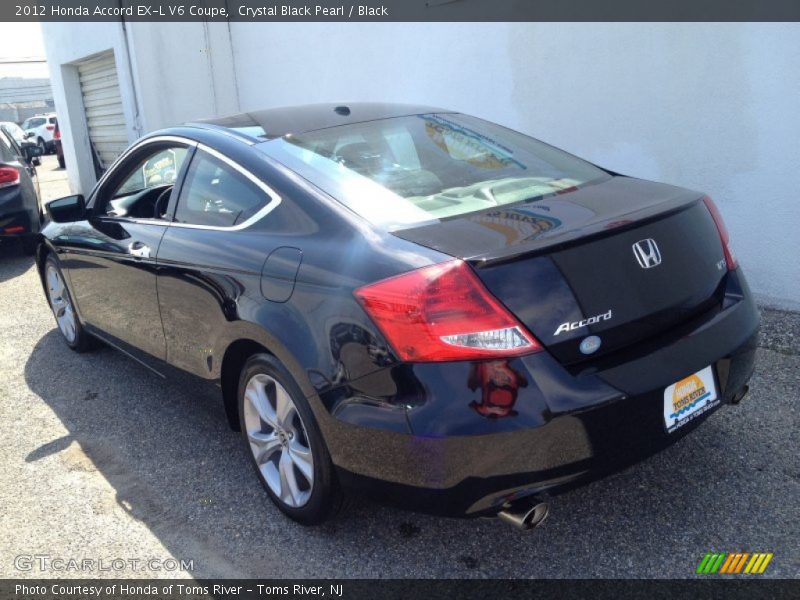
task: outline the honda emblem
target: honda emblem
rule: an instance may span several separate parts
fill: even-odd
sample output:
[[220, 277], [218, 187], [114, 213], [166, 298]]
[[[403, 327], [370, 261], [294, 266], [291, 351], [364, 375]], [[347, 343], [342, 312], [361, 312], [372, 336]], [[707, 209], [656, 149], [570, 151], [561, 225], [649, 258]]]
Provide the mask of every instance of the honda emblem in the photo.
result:
[[657, 266], [661, 264], [661, 255], [658, 246], [654, 240], [649, 238], [636, 242], [632, 247], [634, 254], [640, 266], [644, 269], [649, 269]]

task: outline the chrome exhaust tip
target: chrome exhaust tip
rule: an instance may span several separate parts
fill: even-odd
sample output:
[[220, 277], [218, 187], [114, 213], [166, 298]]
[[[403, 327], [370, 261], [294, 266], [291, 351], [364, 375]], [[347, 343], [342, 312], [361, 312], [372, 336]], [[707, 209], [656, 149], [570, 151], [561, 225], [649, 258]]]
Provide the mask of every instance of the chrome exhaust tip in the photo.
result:
[[509, 508], [499, 511], [497, 515], [501, 520], [519, 529], [527, 531], [538, 527], [545, 521], [549, 514], [549, 503], [543, 501], [539, 498], [531, 498], [529, 499], [522, 499], [512, 504]]

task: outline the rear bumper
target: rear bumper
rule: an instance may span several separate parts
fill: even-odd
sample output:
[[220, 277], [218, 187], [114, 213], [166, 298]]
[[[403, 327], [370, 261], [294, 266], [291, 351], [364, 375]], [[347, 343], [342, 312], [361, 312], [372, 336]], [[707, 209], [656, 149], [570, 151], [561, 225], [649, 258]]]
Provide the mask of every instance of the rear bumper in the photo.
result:
[[7, 212], [0, 212], [0, 238], [7, 236], [24, 236], [38, 233], [40, 228], [38, 218], [33, 217], [32, 210], [15, 210]]
[[[720, 406], [731, 402], [745, 385], [753, 372], [759, 317], [740, 272], [732, 274], [722, 309], [681, 336], [636, 359], [570, 372], [546, 352], [494, 363], [454, 363], [402, 365], [363, 378], [320, 397], [328, 416], [320, 421], [342, 484], [384, 501], [425, 512], [452, 515], [476, 515], [496, 512], [504, 502], [544, 491], [557, 493], [628, 466], [667, 447], [697, 427]], [[711, 364], [723, 403], [670, 434], [665, 430], [663, 410], [664, 388]]]

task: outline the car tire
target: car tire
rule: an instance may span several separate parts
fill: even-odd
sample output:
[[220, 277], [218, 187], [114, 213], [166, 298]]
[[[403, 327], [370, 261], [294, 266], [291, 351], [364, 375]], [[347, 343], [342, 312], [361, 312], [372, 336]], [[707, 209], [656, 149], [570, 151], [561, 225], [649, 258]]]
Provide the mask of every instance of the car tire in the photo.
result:
[[47, 154], [47, 145], [43, 138], [39, 137], [37, 140], [37, 144], [41, 150], [43, 156]]
[[63, 338], [69, 347], [76, 352], [82, 352], [92, 349], [96, 344], [95, 340], [84, 328], [74, 308], [73, 301], [57, 259], [51, 253], [44, 262], [44, 281], [47, 298]]
[[258, 477], [271, 499], [286, 516], [304, 525], [319, 524], [339, 512], [343, 504], [343, 495], [328, 451], [309, 404], [296, 382], [283, 365], [274, 357], [268, 354], [256, 354], [247, 361], [242, 370], [238, 388], [239, 416], [243, 442]]
[[58, 155], [58, 162], [59, 168], [64, 169], [65, 167], [65, 160], [62, 153], [61, 155]]

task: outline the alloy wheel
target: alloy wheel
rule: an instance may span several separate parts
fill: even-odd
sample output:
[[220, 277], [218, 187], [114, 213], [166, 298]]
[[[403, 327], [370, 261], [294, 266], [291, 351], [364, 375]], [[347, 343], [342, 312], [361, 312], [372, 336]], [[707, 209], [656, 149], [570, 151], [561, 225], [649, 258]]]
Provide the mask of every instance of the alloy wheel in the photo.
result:
[[297, 508], [305, 505], [311, 496], [314, 480], [314, 463], [307, 432], [296, 406], [289, 393], [276, 379], [264, 374], [256, 374], [247, 383], [244, 395], [244, 422], [249, 445], [259, 469], [270, 490], [287, 506]]
[[60, 330], [70, 344], [75, 341], [77, 333], [75, 313], [71, 303], [62, 277], [58, 270], [52, 265], [47, 265], [46, 278], [48, 295], [53, 312]]

